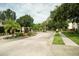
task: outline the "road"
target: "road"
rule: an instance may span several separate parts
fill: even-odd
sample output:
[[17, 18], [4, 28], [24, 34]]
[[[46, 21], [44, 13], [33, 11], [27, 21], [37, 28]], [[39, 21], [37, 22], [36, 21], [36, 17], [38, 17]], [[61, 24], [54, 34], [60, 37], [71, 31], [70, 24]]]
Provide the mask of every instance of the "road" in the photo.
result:
[[22, 56], [27, 55], [48, 55], [50, 50], [49, 49], [49, 43], [48, 43], [50, 38], [52, 37], [52, 32], [47, 32], [45, 33], [41, 32], [35, 36], [23, 39], [10, 42], [8, 42], [4, 44], [3, 43], [0, 47], [0, 55], [24, 55]]
[[1, 42], [0, 47], [0, 55], [3, 56], [48, 56], [63, 55], [79, 55], [79, 47], [72, 46], [58, 45], [54, 45], [50, 44], [50, 39], [54, 38], [53, 37], [53, 32], [41, 32], [39, 33], [35, 36], [34, 36], [27, 38], [19, 40], [4, 42], [3, 41], [3, 45]]

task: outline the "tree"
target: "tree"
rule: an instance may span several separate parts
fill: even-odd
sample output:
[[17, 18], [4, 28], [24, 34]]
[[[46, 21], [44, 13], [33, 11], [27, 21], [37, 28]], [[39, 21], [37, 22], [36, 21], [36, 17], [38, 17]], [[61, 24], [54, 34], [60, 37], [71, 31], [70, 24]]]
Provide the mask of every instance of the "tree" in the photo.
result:
[[8, 18], [13, 19], [15, 20], [16, 18], [16, 13], [10, 9], [5, 10], [7, 11], [3, 11], [6, 18], [6, 19], [10, 19]]
[[3, 21], [5, 20], [5, 16], [3, 12], [1, 10], [0, 13], [0, 20]]
[[69, 20], [75, 19], [73, 20], [77, 19], [78, 22], [79, 20], [79, 16], [78, 18], [79, 14], [79, 4], [75, 3], [66, 3], [62, 4], [59, 6], [53, 11], [52, 11], [50, 16], [52, 16], [50, 17], [55, 19], [55, 20], [59, 19], [57, 20], [61, 19], [64, 20], [71, 19]]
[[40, 24], [33, 24], [32, 29], [35, 31], [42, 31], [43, 29], [43, 28], [42, 24], [38, 23]]
[[51, 11], [50, 16], [51, 20], [52, 18], [51, 22], [49, 20], [49, 23], [51, 23], [50, 26], [48, 23], [49, 27], [53, 27], [52, 26], [55, 28], [59, 28], [62, 29], [63, 27], [67, 28], [68, 20], [73, 22], [76, 21], [74, 22], [79, 22], [79, 4], [75, 3], [65, 3], [63, 4], [59, 5], [61, 6], [57, 6], [55, 10]]
[[20, 27], [19, 23], [18, 23], [11, 19], [9, 19], [4, 22], [4, 28], [6, 33], [7, 33], [9, 29], [11, 34], [12, 32], [14, 34], [16, 30], [20, 30]]
[[33, 18], [29, 15], [25, 15], [23, 16], [18, 19], [17, 20], [17, 21], [21, 26], [26, 27], [31, 27], [33, 23]]
[[9, 18], [15, 20], [16, 18], [16, 13], [10, 9], [8, 9], [4, 11], [0, 11], [0, 19], [3, 20], [8, 20]]

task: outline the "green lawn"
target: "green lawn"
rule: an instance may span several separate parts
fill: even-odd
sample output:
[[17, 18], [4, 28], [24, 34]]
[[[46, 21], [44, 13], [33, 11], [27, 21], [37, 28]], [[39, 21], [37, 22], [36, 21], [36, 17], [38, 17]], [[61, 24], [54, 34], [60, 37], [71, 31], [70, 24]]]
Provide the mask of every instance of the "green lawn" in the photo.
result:
[[79, 34], [74, 32], [63, 32], [66, 36], [76, 43], [79, 44]]
[[58, 34], [60, 33], [56, 33], [54, 37], [53, 44], [64, 44], [64, 43], [60, 35]]

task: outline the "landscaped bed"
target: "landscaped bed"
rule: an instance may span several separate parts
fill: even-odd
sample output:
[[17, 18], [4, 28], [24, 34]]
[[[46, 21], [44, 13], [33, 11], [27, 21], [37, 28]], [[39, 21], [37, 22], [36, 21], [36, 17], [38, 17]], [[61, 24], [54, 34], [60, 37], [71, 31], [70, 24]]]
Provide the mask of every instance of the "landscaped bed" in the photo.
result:
[[64, 34], [73, 41], [78, 44], [79, 44], [79, 34], [75, 32], [63, 32], [63, 34]]
[[60, 45], [64, 44], [64, 43], [59, 33], [56, 33], [54, 37], [53, 44], [60, 44]]
[[4, 39], [13, 39], [11, 40], [18, 39], [22, 39], [30, 37], [36, 35], [36, 33], [34, 32], [30, 32], [26, 33], [22, 34], [24, 33], [17, 33], [13, 36], [11, 36], [3, 38]]

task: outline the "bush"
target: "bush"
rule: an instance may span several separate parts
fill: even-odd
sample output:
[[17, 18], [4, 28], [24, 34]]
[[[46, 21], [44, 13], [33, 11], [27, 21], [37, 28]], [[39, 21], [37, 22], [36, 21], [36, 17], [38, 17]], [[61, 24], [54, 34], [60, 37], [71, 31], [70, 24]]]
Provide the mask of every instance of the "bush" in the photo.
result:
[[24, 36], [24, 34], [20, 32], [16, 32], [16, 36], [14, 37]]
[[32, 32], [28, 32], [27, 35], [30, 36], [34, 35], [36, 33]]

